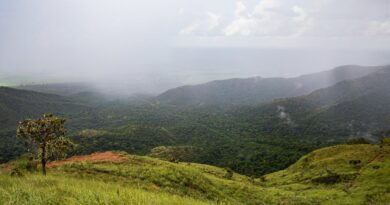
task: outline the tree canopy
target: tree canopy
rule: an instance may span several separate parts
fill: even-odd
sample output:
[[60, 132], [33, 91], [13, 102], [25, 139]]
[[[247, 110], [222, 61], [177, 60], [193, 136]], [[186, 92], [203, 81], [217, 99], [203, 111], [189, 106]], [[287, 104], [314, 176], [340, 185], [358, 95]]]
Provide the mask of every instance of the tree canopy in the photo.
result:
[[45, 114], [42, 118], [36, 119], [27, 119], [20, 122], [17, 131], [17, 136], [25, 141], [31, 145], [32, 151], [36, 151], [39, 153], [39, 157], [41, 161], [42, 168], [42, 172], [45, 176], [46, 172], [46, 164], [49, 157], [56, 157], [65, 155], [68, 150], [74, 147], [74, 143], [65, 137], [66, 130], [65, 125], [66, 119], [58, 117], [51, 114]]

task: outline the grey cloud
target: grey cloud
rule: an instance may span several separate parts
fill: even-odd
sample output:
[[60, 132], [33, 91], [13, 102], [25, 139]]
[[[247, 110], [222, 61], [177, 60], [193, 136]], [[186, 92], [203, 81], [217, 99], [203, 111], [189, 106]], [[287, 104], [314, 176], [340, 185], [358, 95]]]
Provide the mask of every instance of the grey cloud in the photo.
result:
[[160, 92], [171, 87], [187, 84], [200, 83], [210, 80], [234, 77], [265, 76], [291, 76], [328, 69], [341, 64], [388, 64], [390, 39], [389, 34], [389, 0], [342, 0], [296, 0], [286, 1], [268, 0], [246, 0], [239, 3], [235, 0], [192, 1], [172, 0], [159, 1], [151, 0], [136, 1], [120, 0], [38, 0], [34, 1], [16, 0], [0, 0], [0, 84], [5, 84], [76, 81], [91, 81], [103, 87], [112, 86], [122, 88], [131, 92]]

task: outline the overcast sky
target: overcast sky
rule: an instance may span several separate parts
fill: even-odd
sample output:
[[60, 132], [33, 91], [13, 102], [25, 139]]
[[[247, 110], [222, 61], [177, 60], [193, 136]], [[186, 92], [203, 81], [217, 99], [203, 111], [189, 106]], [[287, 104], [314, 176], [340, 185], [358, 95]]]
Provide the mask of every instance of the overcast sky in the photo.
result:
[[248, 0], [244, 1], [226, 0], [196, 0], [192, 1], [178, 0], [36, 0], [0, 0], [0, 81], [22, 82], [75, 81], [85, 80], [132, 87], [135, 91], [158, 92], [164, 89], [182, 84], [203, 82], [209, 80], [233, 77], [264, 76], [291, 76], [328, 69], [338, 65], [347, 64], [379, 65], [390, 64], [390, 0]]

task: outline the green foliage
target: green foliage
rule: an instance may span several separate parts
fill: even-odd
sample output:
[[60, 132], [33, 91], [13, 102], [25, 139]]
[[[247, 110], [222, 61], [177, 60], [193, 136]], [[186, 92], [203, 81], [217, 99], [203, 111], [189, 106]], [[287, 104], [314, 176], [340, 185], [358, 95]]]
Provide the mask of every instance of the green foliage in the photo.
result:
[[26, 144], [19, 140], [15, 137], [15, 132], [13, 131], [9, 131], [7, 132], [0, 132], [0, 140], [1, 138], [0, 145], [0, 163], [4, 163], [16, 158], [22, 154], [24, 152], [26, 152], [27, 148]]
[[[256, 179], [250, 180], [245, 176], [235, 173], [229, 180], [225, 178], [226, 170], [221, 168], [201, 164], [187, 163], [172, 163], [152, 158], [129, 155], [122, 153], [117, 153], [127, 160], [120, 162], [72, 162], [50, 169], [48, 177], [44, 178], [35, 174], [27, 174], [23, 177], [11, 178], [9, 174], [0, 174], [0, 204], [40, 204], [44, 203], [55, 204], [181, 204], [308, 204], [322, 204], [326, 205], [341, 204], [351, 205], [358, 204], [386, 204], [390, 198], [389, 190], [390, 152], [390, 146], [384, 146], [365, 144], [356, 145], [340, 145], [317, 150], [303, 157], [287, 169], [263, 176], [264, 180]], [[362, 166], [356, 167], [349, 164], [350, 160], [361, 160]]]
[[5, 87], [0, 87], [0, 131], [4, 131], [15, 130], [18, 122], [23, 119], [39, 117], [45, 113], [51, 113], [64, 115], [68, 117], [73, 115], [79, 113], [90, 110], [88, 106], [83, 105], [67, 98], [56, 95], [40, 93], [36, 92], [16, 89]]
[[157, 97], [157, 102], [176, 106], [198, 106], [221, 105], [253, 105], [258, 103], [271, 101], [275, 99], [304, 95], [318, 89], [328, 87], [342, 81], [359, 78], [373, 72], [385, 67], [386, 66], [370, 67], [370, 68], [358, 66], [342, 66], [332, 70], [313, 74], [305, 75], [294, 78], [262, 78], [258, 77], [243, 79], [233, 79], [213, 81], [204, 84], [188, 86], [183, 86], [166, 91]]
[[[74, 114], [75, 107], [73, 101], [67, 101], [56, 96], [13, 90], [5, 92], [10, 95], [23, 112], [19, 116], [29, 116], [28, 112], [23, 110], [42, 110], [63, 101], [70, 107], [56, 106], [59, 111], [66, 111], [70, 116], [68, 125], [71, 137], [79, 146], [72, 154], [88, 154], [96, 151], [121, 150], [134, 154], [147, 154], [155, 147], [164, 146], [169, 148], [160, 153], [164, 157], [170, 155], [181, 161], [204, 163], [224, 167], [228, 167], [237, 172], [257, 177], [287, 167], [302, 156], [315, 149], [329, 145], [345, 143], [351, 136], [358, 137], [366, 137], [374, 142], [386, 134], [385, 130], [390, 130], [390, 113], [389, 70], [383, 69], [359, 79], [341, 82], [333, 86], [315, 91], [311, 94], [299, 97], [281, 99], [255, 106], [206, 105], [173, 106], [169, 104], [159, 103], [147, 98], [136, 102], [106, 102], [97, 106], [93, 104], [93, 109], [84, 109], [78, 114]], [[6, 130], [0, 133], [2, 140], [0, 144], [0, 162], [5, 162], [12, 159], [26, 151], [26, 146], [12, 137], [14, 135]], [[5, 116], [12, 116], [16, 108], [12, 106], [12, 101], [0, 101], [0, 111], [4, 107]], [[200, 150], [199, 152], [191, 151], [183, 155], [180, 147], [192, 147]], [[19, 104], [21, 95], [30, 100], [37, 107], [33, 107], [25, 101]], [[340, 79], [346, 76], [341, 73]]]
[[370, 144], [370, 143], [367, 139], [363, 138], [353, 138], [355, 139], [351, 139], [346, 142], [346, 144]]
[[237, 109], [236, 114], [240, 119], [252, 125], [256, 125], [257, 133], [282, 135], [303, 136], [322, 139], [347, 139], [351, 136], [360, 137], [372, 137], [375, 141], [379, 138], [371, 135], [389, 129], [390, 115], [390, 93], [388, 88], [390, 87], [390, 67], [386, 68], [355, 80], [341, 82], [333, 86], [315, 91], [308, 95], [291, 98], [281, 99], [245, 109]]
[[233, 171], [229, 168], [224, 169], [226, 170], [226, 173], [224, 177], [227, 179], [232, 179], [233, 175]]
[[29, 172], [33, 172], [37, 171], [38, 167], [38, 161], [34, 159], [33, 155], [29, 154], [22, 156], [17, 160], [13, 163], [13, 165], [14, 169], [23, 170], [25, 170]]
[[111, 204], [115, 205], [130, 204], [157, 205], [199, 205], [214, 204], [214, 203], [170, 194], [148, 191], [126, 186], [113, 182], [104, 182], [96, 180], [86, 180], [57, 175], [44, 177], [37, 175], [29, 175], [23, 178], [11, 178], [0, 174], [0, 204], [16, 204], [20, 205], [35, 204], [33, 205], [48, 204], [58, 205], [67, 204], [73, 205], [80, 204], [96, 205], [105, 204]]
[[13, 177], [23, 177], [24, 175], [23, 174], [19, 169], [15, 168], [13, 170], [12, 168], [10, 175]]
[[390, 146], [390, 137], [385, 137], [381, 140], [380, 145], [385, 146]]
[[[98, 135], [97, 134], [92, 137], [88, 137], [77, 135], [71, 136], [71, 139], [76, 142], [78, 146], [73, 152], [73, 154], [88, 154], [94, 152], [101, 151], [118, 150], [125, 151], [130, 153], [139, 154], [147, 154], [149, 150], [157, 146], [162, 145], [169, 145], [173, 143], [175, 139], [169, 131], [162, 127], [155, 127], [143, 125], [129, 125], [125, 126], [121, 126], [120, 128], [107, 130], [100, 130]], [[81, 133], [85, 135], [85, 132]]]
[[197, 158], [202, 155], [203, 150], [200, 148], [192, 146], [159, 146], [150, 150], [150, 153], [147, 155], [153, 157], [170, 161], [175, 160], [179, 160], [177, 161], [183, 162], [200, 161], [201, 159]]
[[54, 116], [51, 114], [46, 114], [41, 118], [34, 120], [29, 119], [24, 121], [20, 122], [19, 126], [17, 130], [17, 137], [18, 137], [30, 144], [33, 149], [39, 149], [43, 175], [46, 174], [46, 166], [47, 158], [50, 157], [66, 156], [67, 151], [74, 147], [74, 145], [69, 139], [64, 136], [66, 130], [64, 125], [65, 123], [65, 119]]
[[[282, 187], [286, 189], [299, 191], [300, 194], [317, 194], [313, 189], [318, 189], [318, 193], [325, 194], [335, 193], [339, 198], [337, 203], [346, 204], [384, 204], [390, 197], [387, 191], [388, 190], [390, 167], [389, 165], [390, 161], [390, 146], [384, 146], [364, 144], [357, 144], [353, 145], [341, 145], [317, 150], [303, 157], [296, 163], [285, 170], [270, 174], [265, 176], [267, 181], [262, 185], [276, 187]], [[356, 166], [350, 163], [352, 161], [360, 161], [359, 166]], [[324, 204], [330, 204], [333, 202], [329, 201]]]

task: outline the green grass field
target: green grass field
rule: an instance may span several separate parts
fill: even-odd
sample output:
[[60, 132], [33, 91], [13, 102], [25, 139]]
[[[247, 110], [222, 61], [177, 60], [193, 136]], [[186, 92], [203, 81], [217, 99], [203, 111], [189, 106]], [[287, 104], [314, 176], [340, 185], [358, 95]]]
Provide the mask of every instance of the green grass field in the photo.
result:
[[183, 197], [166, 193], [149, 192], [141, 189], [133, 188], [116, 183], [110, 182], [105, 182], [97, 180], [70, 178], [65, 176], [51, 175], [45, 177], [40, 175], [35, 174], [26, 176], [22, 178], [11, 178], [7, 176], [0, 176], [0, 204], [31, 205], [54, 204], [87, 204], [91, 205], [98, 204], [130, 204], [139, 205], [148, 204], [152, 205], [167, 204], [179, 205], [190, 204], [200, 205], [209, 203], [187, 197]]
[[152, 158], [130, 155], [123, 153], [115, 153], [125, 159], [119, 162], [101, 161], [77, 161], [65, 163], [49, 169], [48, 176], [41, 176], [39, 172], [23, 172], [24, 176], [18, 177], [11, 177], [4, 167], [18, 167], [23, 170], [23, 164], [20, 160], [3, 166], [3, 170], [0, 176], [0, 204], [168, 204], [330, 204], [387, 204], [390, 200], [390, 146], [367, 145], [340, 145], [317, 150], [303, 157], [297, 162], [288, 168], [256, 179], [234, 173], [232, 178], [226, 178], [226, 169], [206, 165], [190, 163], [173, 163]]

